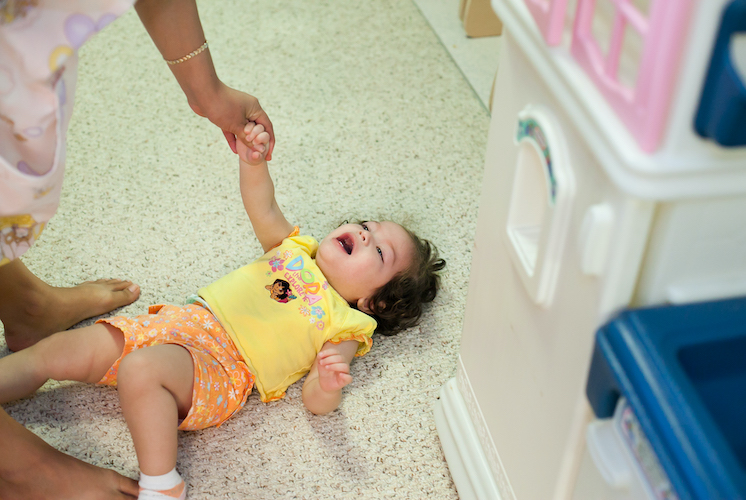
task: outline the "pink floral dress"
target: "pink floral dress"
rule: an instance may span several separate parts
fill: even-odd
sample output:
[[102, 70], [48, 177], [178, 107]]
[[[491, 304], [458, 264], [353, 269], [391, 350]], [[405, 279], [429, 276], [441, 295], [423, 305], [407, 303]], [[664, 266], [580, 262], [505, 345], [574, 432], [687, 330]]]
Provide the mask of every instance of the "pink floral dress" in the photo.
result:
[[72, 111], [76, 78], [78, 49], [91, 37], [130, 8], [136, 0], [11, 0], [0, 3], [0, 266], [20, 256], [32, 246], [58, 207], [64, 173], [66, 135]]

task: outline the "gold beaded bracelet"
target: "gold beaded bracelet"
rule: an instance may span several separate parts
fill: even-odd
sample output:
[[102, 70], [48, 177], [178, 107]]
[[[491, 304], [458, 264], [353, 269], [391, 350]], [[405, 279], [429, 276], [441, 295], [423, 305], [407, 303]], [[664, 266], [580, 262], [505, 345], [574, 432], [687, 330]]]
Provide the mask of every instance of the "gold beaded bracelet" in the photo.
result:
[[205, 40], [204, 44], [194, 51], [178, 59], [172, 60], [168, 60], [164, 58], [165, 62], [169, 65], [175, 65], [186, 61], [199, 54], [208, 48], [208, 42]]

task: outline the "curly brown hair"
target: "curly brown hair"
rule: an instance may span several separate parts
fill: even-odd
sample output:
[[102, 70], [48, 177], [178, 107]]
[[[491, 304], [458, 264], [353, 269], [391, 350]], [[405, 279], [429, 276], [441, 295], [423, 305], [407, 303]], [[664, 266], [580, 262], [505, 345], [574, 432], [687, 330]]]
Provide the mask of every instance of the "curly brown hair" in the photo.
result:
[[376, 291], [371, 298], [370, 303], [371, 314], [378, 323], [376, 332], [386, 335], [394, 335], [406, 329], [417, 325], [422, 315], [424, 304], [432, 302], [435, 298], [440, 285], [440, 277], [439, 273], [446, 265], [445, 260], [439, 257], [437, 248], [429, 241], [419, 237], [409, 230], [405, 228], [414, 243], [415, 251], [412, 264], [406, 269]]

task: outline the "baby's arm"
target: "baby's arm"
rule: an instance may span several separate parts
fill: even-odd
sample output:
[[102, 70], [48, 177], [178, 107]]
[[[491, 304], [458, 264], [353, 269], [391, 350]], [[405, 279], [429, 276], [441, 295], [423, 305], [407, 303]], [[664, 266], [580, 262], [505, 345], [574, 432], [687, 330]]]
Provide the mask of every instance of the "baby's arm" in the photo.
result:
[[303, 385], [302, 396], [303, 402], [307, 409], [315, 414], [326, 414], [337, 408], [341, 401], [342, 389], [353, 380], [349, 372], [349, 366], [358, 348], [358, 342], [353, 339], [335, 344], [331, 342], [326, 342], [319, 353]]
[[269, 173], [265, 156], [270, 135], [265, 131], [263, 126], [251, 122], [246, 125], [244, 130], [248, 142], [252, 144], [252, 148], [247, 146], [239, 141], [237, 147], [240, 169], [240, 187], [244, 206], [249, 217], [254, 231], [265, 252], [278, 244], [293, 231], [293, 226], [285, 218], [275, 199], [273, 182]]

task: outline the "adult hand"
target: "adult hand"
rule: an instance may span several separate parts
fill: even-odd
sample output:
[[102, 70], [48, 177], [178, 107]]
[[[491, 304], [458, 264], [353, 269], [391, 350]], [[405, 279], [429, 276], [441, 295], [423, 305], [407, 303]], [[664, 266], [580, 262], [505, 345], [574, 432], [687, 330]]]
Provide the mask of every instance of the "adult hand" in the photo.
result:
[[209, 103], [209, 108], [203, 109], [198, 104], [189, 102], [193, 111], [199, 115], [207, 118], [222, 130], [233, 152], [237, 154], [236, 141], [240, 140], [248, 147], [252, 147], [251, 141], [246, 139], [245, 126], [250, 122], [262, 125], [269, 136], [269, 142], [267, 147], [266, 160], [270, 162], [275, 140], [272, 123], [256, 98], [250, 95], [232, 88], [220, 82], [213, 98], [202, 100]]

